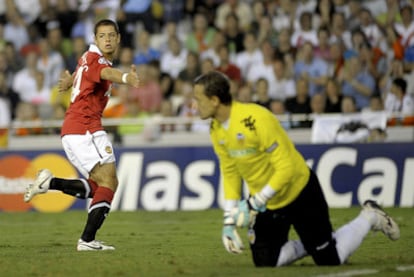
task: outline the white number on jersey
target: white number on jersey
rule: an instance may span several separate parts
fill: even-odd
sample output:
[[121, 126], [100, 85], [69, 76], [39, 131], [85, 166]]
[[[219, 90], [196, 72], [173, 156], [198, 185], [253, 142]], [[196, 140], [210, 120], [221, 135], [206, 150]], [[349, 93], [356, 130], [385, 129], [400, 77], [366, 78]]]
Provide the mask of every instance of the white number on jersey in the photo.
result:
[[76, 72], [74, 79], [73, 88], [71, 94], [71, 102], [73, 103], [80, 92], [82, 77], [83, 72], [88, 70], [88, 66], [86, 65], [81, 65]]

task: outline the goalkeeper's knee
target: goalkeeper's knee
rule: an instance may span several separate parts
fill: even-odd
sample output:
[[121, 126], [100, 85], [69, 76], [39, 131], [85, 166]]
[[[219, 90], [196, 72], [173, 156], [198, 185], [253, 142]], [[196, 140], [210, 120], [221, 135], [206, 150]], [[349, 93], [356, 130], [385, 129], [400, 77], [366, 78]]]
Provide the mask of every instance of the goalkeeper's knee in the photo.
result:
[[251, 246], [253, 261], [256, 267], [275, 267], [277, 263], [279, 253], [280, 249], [275, 249], [266, 245], [262, 245], [252, 244]]
[[323, 266], [340, 265], [341, 263], [336, 247], [336, 242], [335, 240], [331, 240], [326, 247], [324, 247], [321, 249], [317, 249], [311, 254], [314, 261], [317, 265]]

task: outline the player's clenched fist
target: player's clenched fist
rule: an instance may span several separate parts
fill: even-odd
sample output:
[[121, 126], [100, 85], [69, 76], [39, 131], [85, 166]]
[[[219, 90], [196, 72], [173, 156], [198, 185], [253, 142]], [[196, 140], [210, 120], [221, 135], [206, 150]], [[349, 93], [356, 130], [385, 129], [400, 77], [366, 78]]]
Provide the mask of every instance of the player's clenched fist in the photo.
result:
[[127, 84], [133, 87], [138, 88], [140, 83], [139, 77], [137, 73], [136, 67], [135, 65], [131, 65], [131, 69], [129, 73], [124, 73], [123, 77], [121, 78], [123, 79], [122, 81]]

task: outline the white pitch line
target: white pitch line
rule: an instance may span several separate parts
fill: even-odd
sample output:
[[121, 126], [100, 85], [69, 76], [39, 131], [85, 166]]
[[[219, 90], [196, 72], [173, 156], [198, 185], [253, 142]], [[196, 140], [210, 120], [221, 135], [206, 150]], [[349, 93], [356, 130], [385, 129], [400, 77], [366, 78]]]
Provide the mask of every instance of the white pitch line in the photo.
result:
[[414, 271], [414, 265], [407, 265], [403, 266], [397, 266], [396, 269], [398, 271]]
[[326, 274], [320, 275], [315, 276], [317, 277], [346, 277], [353, 276], [368, 275], [375, 274], [379, 272], [379, 270], [371, 269], [363, 269], [359, 270], [351, 270], [342, 272]]

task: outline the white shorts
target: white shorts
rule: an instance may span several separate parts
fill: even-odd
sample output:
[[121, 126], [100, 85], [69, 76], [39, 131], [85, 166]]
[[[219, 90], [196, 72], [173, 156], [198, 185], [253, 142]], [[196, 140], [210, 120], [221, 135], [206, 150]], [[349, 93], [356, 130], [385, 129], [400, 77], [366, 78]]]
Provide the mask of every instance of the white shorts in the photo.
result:
[[115, 163], [115, 157], [112, 145], [105, 131], [98, 131], [92, 134], [88, 131], [85, 135], [66, 135], [62, 137], [62, 145], [67, 157], [70, 161], [79, 171], [82, 175], [88, 178], [90, 172], [96, 164]]

